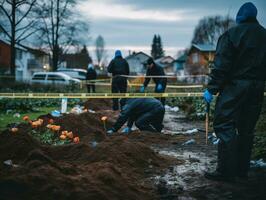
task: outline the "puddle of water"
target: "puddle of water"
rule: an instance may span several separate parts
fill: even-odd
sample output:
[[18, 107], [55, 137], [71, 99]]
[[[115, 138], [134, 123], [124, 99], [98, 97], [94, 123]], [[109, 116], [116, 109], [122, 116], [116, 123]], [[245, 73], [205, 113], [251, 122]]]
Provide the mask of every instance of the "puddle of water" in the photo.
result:
[[191, 151], [185, 150], [159, 150], [158, 153], [162, 155], [165, 155], [173, 157], [184, 162], [185, 163], [175, 166], [174, 166], [168, 169], [165, 174], [154, 177], [155, 184], [158, 184], [163, 181], [166, 185], [166, 187], [170, 188], [174, 188], [178, 189], [182, 188], [182, 190], [187, 190], [192, 189], [197, 186], [202, 186], [203, 182], [202, 179], [204, 179], [203, 176], [204, 171], [209, 170], [210, 168], [214, 169], [215, 167], [216, 166], [211, 166], [206, 163], [210, 163], [210, 158], [206, 156], [206, 154], [202, 152], [200, 152], [196, 153]]

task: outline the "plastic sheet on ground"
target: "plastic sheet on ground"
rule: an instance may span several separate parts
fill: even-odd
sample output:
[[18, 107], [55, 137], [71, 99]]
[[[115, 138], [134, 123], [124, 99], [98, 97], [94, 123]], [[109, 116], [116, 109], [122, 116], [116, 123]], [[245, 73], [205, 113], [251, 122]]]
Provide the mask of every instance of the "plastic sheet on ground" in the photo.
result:
[[260, 160], [257, 160], [253, 161], [255, 160], [250, 161], [250, 164], [252, 168], [266, 168], [266, 163], [262, 160], [264, 159], [258, 159]]
[[179, 107], [174, 106], [176, 107], [170, 107], [172, 106], [165, 105], [165, 110], [167, 111], [178, 112], [179, 111]]

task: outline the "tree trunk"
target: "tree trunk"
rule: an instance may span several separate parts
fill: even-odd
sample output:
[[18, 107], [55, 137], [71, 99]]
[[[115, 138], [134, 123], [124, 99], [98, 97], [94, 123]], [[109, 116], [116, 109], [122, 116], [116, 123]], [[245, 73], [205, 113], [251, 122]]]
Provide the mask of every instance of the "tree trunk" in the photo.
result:
[[59, 55], [59, 48], [57, 44], [56, 47], [55, 45], [52, 51], [52, 63], [53, 71], [56, 71], [58, 67]]
[[12, 73], [10, 73], [12, 77], [12, 78], [10, 79], [15, 80], [16, 64], [16, 49], [15, 45], [16, 41], [15, 42], [16, 32], [15, 30], [16, 26], [16, 4], [15, 0], [13, 0], [12, 7], [12, 14], [11, 31], [11, 47], [10, 51], [11, 55], [10, 60], [10, 72]]

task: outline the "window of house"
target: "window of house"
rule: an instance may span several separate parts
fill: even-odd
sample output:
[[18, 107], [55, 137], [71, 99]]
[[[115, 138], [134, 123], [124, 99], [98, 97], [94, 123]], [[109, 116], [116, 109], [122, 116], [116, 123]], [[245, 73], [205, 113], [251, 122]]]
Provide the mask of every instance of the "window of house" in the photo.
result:
[[199, 62], [199, 54], [197, 53], [193, 53], [192, 56], [192, 63], [194, 64]]
[[22, 51], [17, 49], [16, 52], [16, 59], [20, 59], [18, 60], [22, 59]]

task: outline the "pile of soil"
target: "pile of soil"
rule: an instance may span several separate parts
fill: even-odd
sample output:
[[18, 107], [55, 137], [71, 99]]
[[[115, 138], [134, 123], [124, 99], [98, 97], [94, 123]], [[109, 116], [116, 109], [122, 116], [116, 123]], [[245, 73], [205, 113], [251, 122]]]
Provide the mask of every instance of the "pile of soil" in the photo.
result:
[[[0, 157], [0, 195], [1, 199], [55, 199], [53, 198], [65, 199], [156, 199], [156, 192], [148, 178], [150, 173], [160, 170], [169, 166], [172, 160], [166, 158], [158, 155], [143, 143], [131, 141], [127, 137], [123, 136], [110, 137], [104, 140], [96, 146], [92, 146], [84, 143], [59, 146], [45, 146], [41, 144], [26, 133], [21, 133], [13, 134], [8, 131], [1, 133], [0, 148], [1, 152]], [[3, 160], [12, 159], [12, 162], [19, 166], [13, 167], [4, 165]]]
[[[79, 136], [83, 142], [88, 142], [95, 141], [99, 142], [105, 139], [106, 137], [106, 131], [105, 129], [111, 128], [116, 119], [118, 115], [118, 113], [117, 112], [109, 111], [108, 112], [104, 111], [105, 112], [98, 112], [94, 113], [86, 112], [78, 115], [76, 114], [70, 114], [64, 115], [60, 117], [54, 117], [49, 114], [40, 116], [39, 118], [43, 119], [44, 121], [42, 128], [45, 128], [48, 123], [49, 119], [53, 119], [55, 125], [60, 125], [61, 127], [61, 131], [64, 130], [71, 131], [73, 132], [75, 136]], [[104, 116], [107, 116], [108, 118], [105, 123], [105, 127], [100, 118]]]
[[85, 109], [90, 109], [95, 111], [104, 110], [111, 110], [112, 108], [112, 100], [110, 99], [90, 99], [85, 102], [84, 103], [83, 105]]

